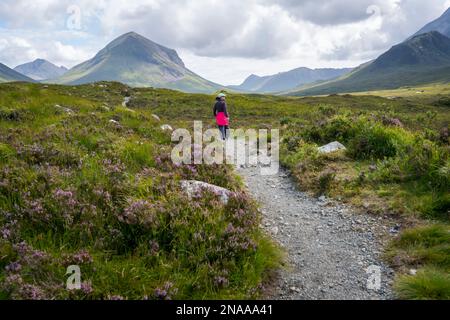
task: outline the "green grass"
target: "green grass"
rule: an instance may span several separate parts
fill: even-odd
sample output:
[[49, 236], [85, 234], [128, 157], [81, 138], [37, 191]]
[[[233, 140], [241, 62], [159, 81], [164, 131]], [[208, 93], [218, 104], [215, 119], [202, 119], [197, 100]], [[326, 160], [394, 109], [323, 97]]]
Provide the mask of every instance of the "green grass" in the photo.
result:
[[[202, 120], [205, 128], [216, 127], [212, 115], [213, 96], [183, 93], [164, 89], [131, 89], [115, 82], [80, 86], [50, 86], [22, 84], [0, 84], [0, 182], [7, 181], [6, 188], [0, 184], [0, 209], [18, 215], [25, 210], [44, 208], [44, 213], [51, 213], [51, 233], [47, 222], [30, 219], [22, 221], [18, 237], [49, 252], [55, 264], [46, 267], [62, 269], [58, 259], [60, 248], [69, 255], [86, 248], [95, 259], [86, 271], [96, 293], [76, 298], [104, 298], [120, 294], [114, 287], [124, 288], [123, 297], [138, 300], [170, 282], [178, 289], [172, 298], [233, 298], [256, 297], [257, 289], [280, 259], [276, 248], [260, 234], [255, 222], [246, 239], [259, 244], [257, 250], [234, 256], [218, 256], [212, 249], [218, 244], [213, 241], [192, 246], [192, 235], [203, 229], [211, 239], [220, 239], [229, 223], [238, 224], [224, 208], [211, 199], [198, 207], [181, 196], [176, 181], [187, 178], [200, 179], [241, 193], [243, 183], [226, 167], [173, 167], [167, 157], [171, 149], [170, 135], [159, 129], [160, 125], [168, 123], [175, 127], [192, 128], [192, 120]], [[413, 243], [395, 244], [392, 250], [397, 257], [399, 274], [409, 273], [407, 268], [418, 268], [423, 290], [415, 296], [404, 294], [406, 284], [414, 282], [414, 276], [397, 277], [396, 286], [399, 297], [416, 299], [443, 297], [436, 285], [448, 274], [448, 238], [441, 237], [449, 222], [449, 140], [445, 133], [450, 123], [448, 85], [424, 89], [428, 94], [411, 94], [416, 88], [385, 92], [380, 95], [338, 95], [304, 98], [258, 95], [229, 94], [228, 101], [232, 128], [281, 128], [281, 161], [293, 174], [301, 188], [318, 195], [323, 194], [338, 198], [376, 214], [395, 214], [404, 221], [432, 221], [440, 232], [425, 232], [432, 241], [443, 241], [433, 246], [422, 239], [423, 232], [415, 234]], [[157, 214], [160, 228], [148, 230], [119, 221], [117, 217], [138, 200], [148, 200], [153, 209], [143, 208], [138, 220], [157, 209], [177, 218]], [[74, 192], [78, 208], [85, 216], [76, 216], [78, 223], [91, 221], [92, 227], [78, 225], [69, 228], [60, 210], [65, 205], [53, 199], [55, 189]], [[320, 156], [316, 147], [335, 140], [347, 146], [347, 152]], [[114, 276], [109, 284], [107, 275], [89, 272], [93, 265], [107, 273], [125, 269], [123, 282]], [[243, 206], [250, 215], [256, 209], [250, 198], [243, 198], [231, 211]], [[161, 249], [156, 257], [147, 255], [155, 240]], [[68, 297], [64, 290], [53, 292], [51, 287], [45, 291], [53, 297]], [[109, 241], [112, 230], [119, 230], [123, 241]], [[214, 285], [216, 277], [227, 278], [227, 287]], [[132, 95], [128, 108], [121, 107], [124, 95]], [[136, 276], [142, 278], [146, 286], [138, 286], [133, 280]], [[70, 114], [55, 108], [55, 104], [75, 111]], [[88, 205], [96, 205], [98, 213], [94, 216]], [[410, 237], [407, 231], [399, 237], [405, 241]], [[162, 122], [155, 121], [151, 114], [157, 114]], [[0, 227], [12, 222], [2, 219]], [[32, 283], [43, 282], [39, 275]], [[133, 271], [127, 270], [130, 265], [137, 265]], [[120, 126], [112, 124], [111, 119], [118, 121]]]
[[[152, 118], [153, 108], [121, 107], [123, 96], [133, 90], [116, 82], [74, 87], [48, 86], [33, 84], [0, 84], [0, 298], [6, 299], [255, 299], [263, 294], [263, 286], [271, 272], [278, 267], [281, 260], [279, 250], [259, 229], [259, 215], [256, 204], [242, 189], [243, 185], [228, 166], [174, 166], [169, 157], [171, 148], [170, 135], [160, 129], [161, 123]], [[215, 195], [205, 192], [199, 200], [191, 201], [181, 190], [178, 182], [183, 179], [194, 179], [216, 184], [234, 191], [236, 195], [224, 206]], [[71, 264], [80, 265], [83, 288], [77, 291], [66, 291], [66, 267]], [[137, 89], [132, 95], [140, 95]]]
[[397, 280], [395, 287], [400, 299], [411, 300], [450, 300], [450, 278], [448, 272], [444, 272], [437, 270], [428, 268], [424, 268], [419, 271], [417, 275], [404, 275], [400, 277]]
[[399, 264], [411, 268], [422, 268], [414, 275], [399, 275], [396, 280], [395, 287], [398, 294], [401, 299], [450, 299], [450, 229], [448, 225], [436, 224], [408, 230], [402, 233], [400, 237], [393, 242], [390, 247], [387, 254], [390, 261], [395, 264]]
[[[449, 86], [442, 84], [354, 95], [349, 94], [299, 98], [274, 96], [230, 94], [228, 100], [228, 105], [231, 115], [231, 127], [280, 128], [282, 137], [281, 156], [282, 164], [291, 170], [302, 188], [315, 194], [326, 194], [343, 200], [376, 214], [395, 214], [402, 219], [435, 219], [447, 226], [449, 219], [449, 140], [444, 131], [449, 129], [450, 118], [448, 99]], [[149, 108], [164, 118], [185, 126], [186, 121], [203, 120], [205, 127], [214, 127], [211, 115], [212, 97], [201, 95], [188, 95], [167, 90], [143, 90], [132, 102], [133, 108]], [[347, 146], [347, 152], [330, 155], [321, 155], [316, 152], [316, 147], [337, 140]]]
[[[228, 98], [228, 105], [231, 115], [231, 127], [280, 128], [282, 138], [281, 163], [292, 171], [301, 188], [318, 195], [324, 193], [351, 203], [375, 214], [395, 214], [402, 220], [437, 220], [446, 227], [449, 222], [449, 140], [444, 131], [449, 129], [450, 118], [449, 107], [449, 84], [432, 85], [352, 95], [348, 94], [299, 98], [274, 96], [230, 94]], [[150, 108], [164, 118], [185, 125], [187, 120], [203, 120], [205, 127], [214, 127], [211, 115], [212, 97], [201, 95], [188, 95], [167, 90], [143, 90], [131, 104], [136, 108]], [[347, 152], [330, 155], [321, 155], [317, 153], [316, 147], [337, 140], [347, 146]], [[449, 255], [447, 250], [441, 253], [446, 260]], [[426, 279], [431, 273], [424, 272], [422, 277]], [[404, 297], [398, 288], [398, 295]]]

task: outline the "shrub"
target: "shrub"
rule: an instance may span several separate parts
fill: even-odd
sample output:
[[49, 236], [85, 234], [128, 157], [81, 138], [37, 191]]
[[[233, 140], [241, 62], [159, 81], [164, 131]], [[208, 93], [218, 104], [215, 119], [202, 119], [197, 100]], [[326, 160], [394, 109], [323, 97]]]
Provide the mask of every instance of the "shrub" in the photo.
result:
[[346, 142], [354, 135], [354, 131], [353, 122], [349, 117], [341, 115], [337, 115], [328, 120], [322, 120], [318, 121], [315, 125], [310, 125], [305, 128], [301, 133], [302, 135], [307, 141], [324, 144], [337, 140], [342, 142]]
[[318, 181], [319, 189], [319, 193], [324, 193], [329, 189], [335, 178], [336, 173], [332, 170], [325, 170], [319, 174]]
[[295, 152], [291, 153], [288, 155], [282, 158], [283, 164], [293, 169], [301, 169], [299, 170], [308, 169], [314, 169], [321, 166], [321, 157], [318, 151], [316, 144], [308, 143], [303, 140], [298, 140], [298, 147]]
[[396, 281], [394, 287], [400, 299], [419, 300], [450, 300], [450, 276], [447, 272], [433, 268], [425, 268], [418, 271], [417, 275], [404, 275], [399, 277]]
[[10, 146], [6, 144], [2, 143], [0, 143], [0, 163], [5, 163], [15, 155], [15, 150]]
[[397, 128], [387, 128], [378, 123], [368, 123], [364, 121], [360, 121], [357, 125], [357, 133], [350, 141], [348, 148], [348, 153], [352, 158], [359, 159], [379, 159], [395, 157], [404, 145], [404, 138], [402, 135], [406, 133]]
[[13, 121], [18, 121], [22, 119], [24, 114], [24, 112], [22, 111], [0, 107], [0, 120]]

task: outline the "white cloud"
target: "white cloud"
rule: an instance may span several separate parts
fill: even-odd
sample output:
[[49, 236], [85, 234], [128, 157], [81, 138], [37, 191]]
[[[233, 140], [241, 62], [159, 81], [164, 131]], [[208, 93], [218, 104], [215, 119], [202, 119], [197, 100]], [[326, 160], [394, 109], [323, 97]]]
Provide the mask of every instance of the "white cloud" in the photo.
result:
[[[11, 66], [39, 57], [46, 58], [56, 63], [71, 66], [93, 56], [100, 49], [115, 37], [129, 31], [136, 31], [156, 42], [178, 50], [189, 68], [207, 78], [220, 83], [238, 83], [250, 73], [267, 74], [302, 66], [317, 67], [355, 66], [375, 57], [393, 45], [404, 40], [428, 22], [438, 17], [450, 4], [450, 0], [434, 0], [433, 4], [420, 0], [320, 0], [230, 0], [226, 1], [212, 0], [94, 0], [1, 0], [0, 7], [0, 61]], [[73, 4], [80, 8], [80, 30], [67, 30], [67, 22], [70, 17], [66, 9]], [[371, 5], [380, 10], [366, 12]]]
[[92, 57], [92, 48], [84, 46], [76, 46], [64, 43], [56, 39], [60, 38], [64, 39], [64, 36], [57, 33], [53, 34], [39, 35], [34, 32], [17, 32], [13, 34], [7, 30], [0, 29], [0, 36], [2, 40], [0, 42], [0, 61], [5, 64], [11, 67], [40, 58], [46, 59], [58, 65], [62, 65], [70, 67]]

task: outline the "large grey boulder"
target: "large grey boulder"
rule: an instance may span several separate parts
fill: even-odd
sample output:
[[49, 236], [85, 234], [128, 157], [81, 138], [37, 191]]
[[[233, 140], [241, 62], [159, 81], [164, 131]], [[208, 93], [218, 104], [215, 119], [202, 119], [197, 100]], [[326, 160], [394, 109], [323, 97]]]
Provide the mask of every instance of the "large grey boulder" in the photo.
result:
[[336, 141], [323, 146], [322, 146], [318, 148], [319, 153], [326, 154], [332, 153], [341, 150], [346, 150], [346, 147], [342, 144], [339, 142]]
[[187, 194], [189, 198], [193, 198], [195, 196], [201, 194], [205, 190], [212, 192], [219, 196], [222, 203], [227, 204], [229, 200], [229, 197], [234, 193], [227, 189], [200, 181], [192, 180], [181, 180], [181, 187], [186, 194]]

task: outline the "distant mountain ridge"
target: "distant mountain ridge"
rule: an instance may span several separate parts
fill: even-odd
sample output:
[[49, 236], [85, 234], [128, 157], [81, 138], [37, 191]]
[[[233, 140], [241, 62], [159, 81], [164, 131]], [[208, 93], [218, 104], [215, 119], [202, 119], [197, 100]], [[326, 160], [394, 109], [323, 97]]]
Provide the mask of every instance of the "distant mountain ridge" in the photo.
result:
[[438, 32], [433, 31], [423, 34], [417, 35], [404, 42], [393, 47], [385, 53], [372, 62], [367, 63], [359, 67], [347, 75], [335, 80], [313, 86], [303, 88], [292, 93], [296, 95], [315, 95], [387, 89], [394, 89], [402, 86], [423, 84], [435, 82], [450, 82], [450, 39]]
[[0, 82], [12, 82], [21, 81], [30, 82], [34, 82], [34, 80], [16, 71], [1, 63], [0, 64]]
[[230, 86], [230, 88], [243, 91], [262, 93], [272, 93], [286, 91], [302, 85], [331, 79], [339, 77], [351, 71], [351, 68], [334, 69], [330, 68], [312, 69], [302, 67], [296, 69], [274, 75], [260, 77], [252, 74], [239, 86]]
[[44, 59], [37, 59], [32, 62], [26, 63], [18, 66], [14, 68], [14, 70], [35, 80], [45, 80], [57, 78], [61, 76], [69, 70], [63, 66], [59, 67], [48, 61]]
[[118, 81], [136, 87], [157, 87], [173, 89], [189, 92], [211, 93], [223, 87], [201, 77], [187, 69], [175, 50], [164, 47], [134, 32], [130, 32], [119, 37], [111, 42], [91, 59], [74, 67], [61, 77], [55, 80], [56, 83], [67, 84], [81, 84], [100, 81]]

